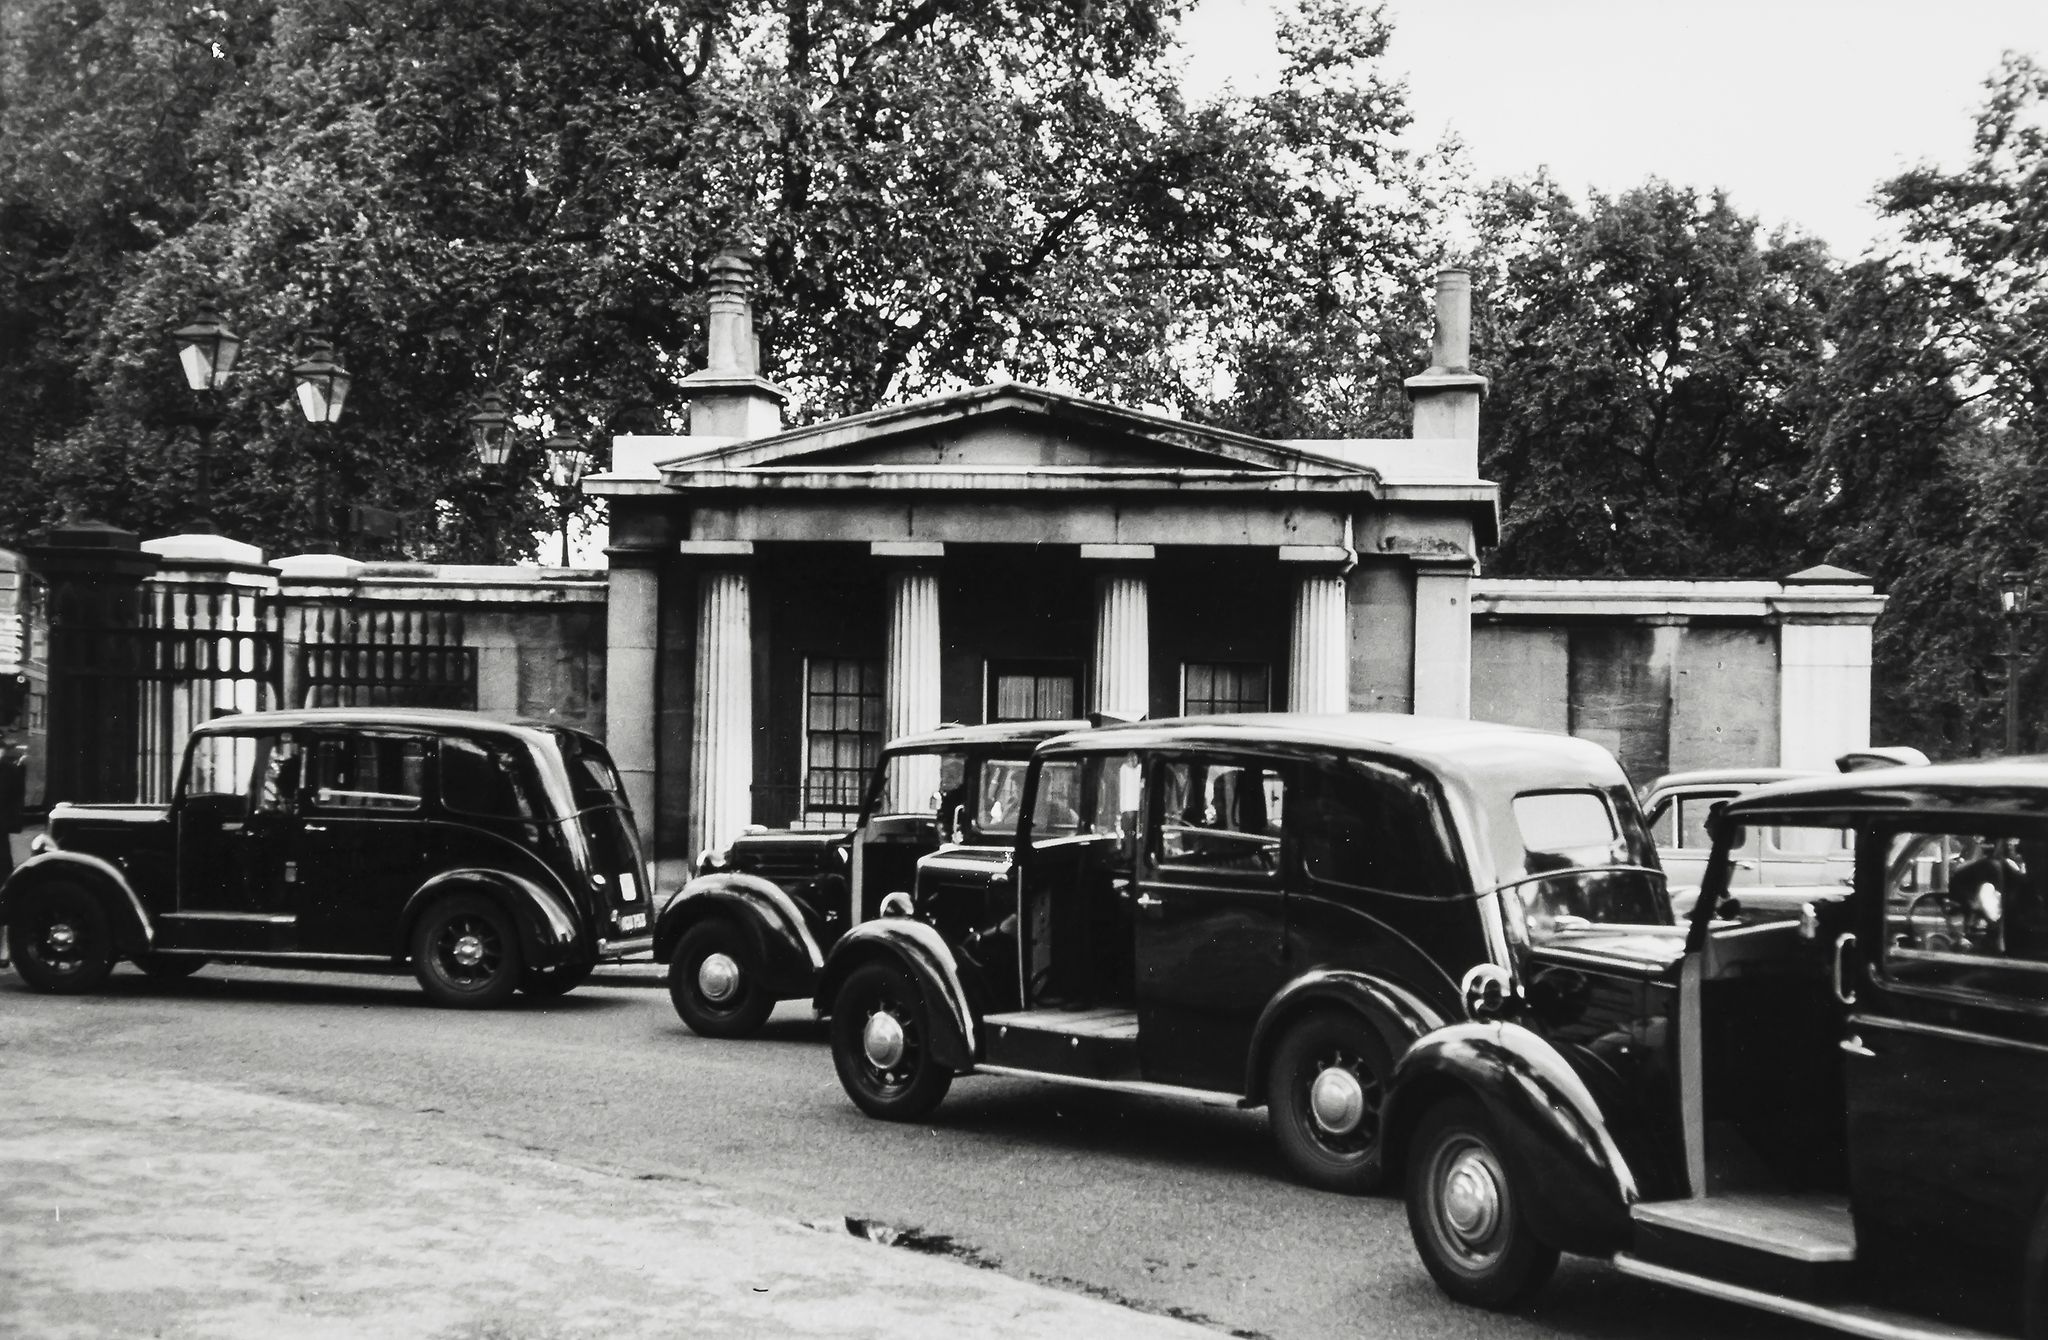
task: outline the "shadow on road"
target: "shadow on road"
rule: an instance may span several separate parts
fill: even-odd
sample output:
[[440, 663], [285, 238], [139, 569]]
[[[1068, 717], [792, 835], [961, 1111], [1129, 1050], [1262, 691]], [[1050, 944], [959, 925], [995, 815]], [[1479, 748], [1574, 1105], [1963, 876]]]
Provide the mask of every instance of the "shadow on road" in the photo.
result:
[[[438, 1011], [409, 975], [369, 973], [317, 978], [302, 975], [272, 976], [260, 969], [209, 965], [190, 978], [178, 979], [153, 978], [139, 972], [119, 969], [95, 995], [107, 998], [137, 1000], [170, 1000], [396, 1007]], [[577, 994], [555, 997], [536, 997], [520, 993], [496, 1013], [595, 1013], [642, 1007], [634, 998]], [[13, 973], [0, 973], [0, 988], [32, 995]]]

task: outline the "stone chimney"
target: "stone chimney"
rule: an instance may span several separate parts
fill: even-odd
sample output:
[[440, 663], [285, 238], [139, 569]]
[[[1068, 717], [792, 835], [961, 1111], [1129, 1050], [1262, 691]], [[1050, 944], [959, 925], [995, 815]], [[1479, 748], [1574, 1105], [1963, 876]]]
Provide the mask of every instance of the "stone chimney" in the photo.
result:
[[1480, 403], [1489, 381], [1470, 370], [1470, 272], [1462, 268], [1446, 267], [1436, 274], [1435, 324], [1432, 367], [1404, 382], [1413, 403], [1413, 439], [1458, 439], [1477, 441]]
[[783, 388], [760, 377], [758, 349], [753, 322], [751, 264], [739, 254], [727, 250], [714, 258], [709, 267], [707, 367], [683, 379], [681, 389], [690, 400], [690, 432], [693, 437], [748, 439], [772, 435], [783, 430], [782, 409], [790, 397]]

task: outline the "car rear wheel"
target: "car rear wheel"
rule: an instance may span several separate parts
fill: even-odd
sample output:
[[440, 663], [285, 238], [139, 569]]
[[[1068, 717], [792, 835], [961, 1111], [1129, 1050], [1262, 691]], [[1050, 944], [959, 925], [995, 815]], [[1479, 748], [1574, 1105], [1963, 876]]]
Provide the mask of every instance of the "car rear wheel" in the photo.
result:
[[710, 919], [690, 927], [682, 937], [668, 967], [668, 987], [675, 1011], [694, 1033], [711, 1038], [743, 1038], [758, 1033], [777, 1003], [763, 982], [761, 966], [743, 930], [724, 919]]
[[25, 983], [36, 991], [59, 994], [76, 994], [94, 991], [106, 981], [114, 965], [110, 929], [103, 908], [83, 887], [66, 882], [53, 882], [26, 890], [17, 900], [17, 910], [9, 924], [12, 962]]
[[834, 1062], [842, 1085], [855, 1104], [872, 1117], [899, 1121], [917, 1120], [932, 1111], [948, 1092], [953, 1075], [932, 1056], [929, 1007], [919, 987], [905, 970], [888, 962], [871, 962], [853, 969], [835, 996], [831, 1022], [831, 1039]]
[[508, 1002], [523, 977], [521, 948], [512, 921], [495, 903], [480, 894], [466, 893], [445, 897], [428, 908], [415, 927], [411, 947], [415, 974], [428, 997], [438, 1005], [456, 1008], [495, 1008]]
[[1381, 1111], [1390, 1067], [1385, 1046], [1367, 1020], [1347, 1012], [1324, 1011], [1308, 1015], [1286, 1031], [1273, 1055], [1267, 1079], [1268, 1118], [1279, 1150], [1293, 1173], [1308, 1185], [1348, 1194], [1364, 1194], [1381, 1183]]
[[1411, 1152], [1406, 1201], [1412, 1236], [1427, 1269], [1447, 1295], [1461, 1302], [1495, 1310], [1510, 1310], [1529, 1300], [1547, 1280], [1558, 1262], [1559, 1251], [1536, 1240], [1524, 1221], [1520, 1204], [1528, 1188], [1512, 1174], [1489, 1117], [1474, 1099], [1459, 1097], [1442, 1101], [1423, 1115]]
[[519, 980], [519, 989], [527, 994], [538, 997], [561, 997], [574, 990], [588, 980], [595, 967], [594, 961], [550, 966], [527, 965], [522, 971]]

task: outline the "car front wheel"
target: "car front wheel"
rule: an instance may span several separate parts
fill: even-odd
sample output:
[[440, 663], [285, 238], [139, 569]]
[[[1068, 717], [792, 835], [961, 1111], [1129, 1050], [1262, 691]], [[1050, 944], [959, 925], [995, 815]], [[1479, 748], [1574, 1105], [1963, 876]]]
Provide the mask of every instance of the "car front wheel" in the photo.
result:
[[1548, 1279], [1558, 1262], [1558, 1250], [1535, 1239], [1524, 1221], [1521, 1206], [1527, 1188], [1511, 1172], [1490, 1120], [1475, 1100], [1460, 1097], [1443, 1101], [1425, 1113], [1412, 1146], [1406, 1200], [1411, 1233], [1425, 1265], [1445, 1293], [1458, 1301], [1494, 1310], [1511, 1310], [1530, 1299]]
[[702, 920], [684, 933], [668, 966], [668, 988], [675, 1011], [694, 1033], [711, 1038], [744, 1038], [758, 1032], [777, 1002], [763, 984], [760, 964], [742, 930], [725, 919]]
[[19, 897], [9, 928], [14, 965], [24, 982], [34, 990], [62, 995], [91, 992], [106, 982], [114, 963], [109, 925], [103, 909], [86, 890], [72, 883], [53, 882], [27, 891]]
[[1369, 1023], [1355, 1014], [1326, 1011], [1309, 1015], [1289, 1029], [1274, 1052], [1267, 1081], [1269, 1123], [1282, 1156], [1297, 1177], [1315, 1188], [1360, 1195], [1375, 1190], [1381, 1179], [1381, 1111], [1389, 1068], [1386, 1048]]
[[888, 962], [871, 962], [853, 969], [835, 996], [831, 1022], [831, 1042], [835, 1066], [847, 1095], [868, 1115], [886, 1120], [915, 1121], [933, 1110], [949, 1090], [953, 1075], [931, 1054], [930, 1010], [920, 989], [905, 970]]
[[414, 929], [411, 948], [415, 974], [428, 997], [438, 1005], [456, 1008], [491, 1008], [505, 1005], [520, 984], [523, 956], [511, 919], [491, 900], [479, 894], [457, 894], [438, 901], [426, 910]]

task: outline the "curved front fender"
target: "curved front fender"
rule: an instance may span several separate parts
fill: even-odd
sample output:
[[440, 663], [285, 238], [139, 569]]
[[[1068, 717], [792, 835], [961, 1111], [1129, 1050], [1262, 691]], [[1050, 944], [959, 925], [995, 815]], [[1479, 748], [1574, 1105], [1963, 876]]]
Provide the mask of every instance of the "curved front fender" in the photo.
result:
[[901, 965], [918, 980], [928, 1001], [934, 1004], [933, 1053], [940, 1062], [959, 1072], [972, 1068], [978, 1046], [976, 1024], [960, 974], [958, 962], [942, 936], [931, 926], [907, 917], [884, 917], [857, 925], [837, 942], [820, 975], [813, 1002], [819, 1013], [829, 1012], [834, 998], [847, 976], [861, 964], [883, 958]]
[[1446, 1022], [1428, 1003], [1400, 984], [1355, 970], [1321, 969], [1302, 974], [1282, 987], [1264, 1007], [1254, 1029], [1248, 1057], [1245, 1085], [1246, 1105], [1255, 1106], [1266, 1101], [1266, 1075], [1271, 1053], [1288, 1027], [1305, 1013], [1322, 1006], [1333, 1006], [1362, 1015], [1381, 1037], [1390, 1057], [1398, 1060], [1415, 1040]]
[[495, 898], [519, 923], [528, 964], [548, 967], [575, 960], [584, 950], [595, 950], [595, 938], [584, 934], [576, 912], [562, 895], [522, 876], [495, 868], [465, 868], [440, 872], [421, 886], [409, 898], [400, 916], [398, 957], [405, 957], [417, 919], [437, 897], [460, 888], [476, 888]]
[[768, 880], [750, 874], [722, 872], [692, 878], [661, 910], [654, 929], [653, 951], [656, 962], [666, 962], [688, 929], [710, 916], [726, 916], [752, 937], [759, 952], [763, 982], [781, 998], [793, 998], [810, 992], [825, 959], [799, 908], [787, 892]]
[[1542, 1241], [1563, 1250], [1604, 1256], [1627, 1247], [1630, 1233], [1629, 1206], [1639, 1197], [1638, 1185], [1611, 1132], [1607, 1118], [1586, 1083], [1547, 1039], [1519, 1024], [1491, 1021], [1461, 1023], [1434, 1031], [1410, 1048], [1398, 1063], [1383, 1119], [1390, 1170], [1405, 1162], [1409, 1141], [1422, 1114], [1435, 1103], [1462, 1092], [1476, 1099], [1488, 1113], [1514, 1171], [1541, 1193], [1522, 1198], [1532, 1232]]
[[37, 854], [18, 865], [0, 886], [0, 924], [4, 924], [12, 909], [12, 900], [21, 892], [51, 878], [70, 878], [85, 886], [100, 902], [115, 933], [117, 952], [127, 957], [147, 952], [154, 944], [155, 926], [143, 903], [124, 872], [116, 865], [98, 856], [55, 849]]

